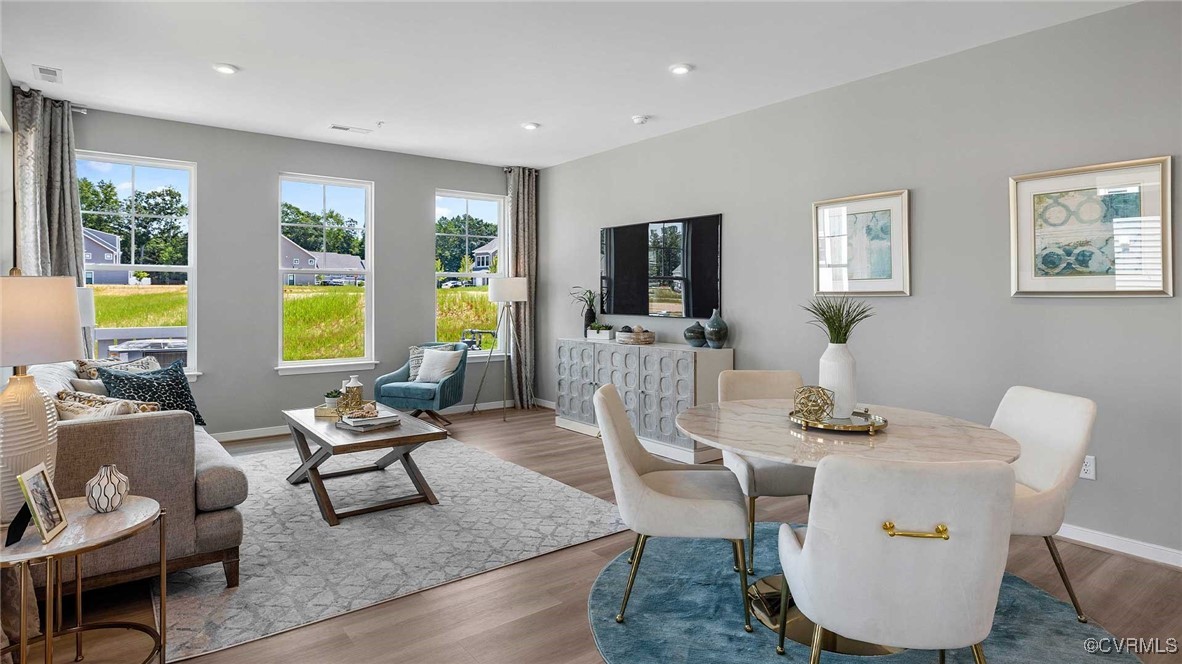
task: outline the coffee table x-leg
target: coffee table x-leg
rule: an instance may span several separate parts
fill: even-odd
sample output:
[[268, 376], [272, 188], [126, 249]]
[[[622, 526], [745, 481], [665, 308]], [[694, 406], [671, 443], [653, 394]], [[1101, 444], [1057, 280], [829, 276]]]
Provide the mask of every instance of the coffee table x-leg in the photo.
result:
[[[395, 444], [390, 447], [390, 451], [373, 463], [353, 468], [321, 473], [318, 468], [333, 456], [333, 447], [321, 444], [313, 453], [303, 432], [292, 425], [290, 430], [302, 463], [298, 468], [287, 477], [287, 481], [292, 484], [309, 483], [323, 517], [330, 526], [336, 526], [344, 518], [422, 502], [438, 505], [438, 501], [410, 453], [425, 443]], [[337, 512], [322, 480], [338, 477], [384, 470], [396, 461], [400, 462], [415, 488], [417, 493], [385, 501], [373, 505]]]

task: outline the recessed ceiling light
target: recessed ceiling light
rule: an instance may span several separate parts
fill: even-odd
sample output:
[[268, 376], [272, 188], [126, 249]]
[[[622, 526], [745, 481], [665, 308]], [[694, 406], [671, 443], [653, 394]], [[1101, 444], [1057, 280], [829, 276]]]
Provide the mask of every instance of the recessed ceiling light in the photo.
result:
[[238, 66], [227, 63], [216, 63], [211, 66], [216, 72], [227, 75], [231, 75], [237, 73], [240, 69]]
[[672, 74], [680, 76], [686, 75], [695, 69], [694, 65], [686, 63], [678, 63], [670, 66], [669, 70]]
[[647, 123], [651, 118], [651, 116], [641, 114], [632, 116], [632, 122], [637, 125], [642, 125]]
[[521, 124], [522, 128], [528, 131], [534, 131], [540, 128], [541, 124], [534, 122], [529, 122]]

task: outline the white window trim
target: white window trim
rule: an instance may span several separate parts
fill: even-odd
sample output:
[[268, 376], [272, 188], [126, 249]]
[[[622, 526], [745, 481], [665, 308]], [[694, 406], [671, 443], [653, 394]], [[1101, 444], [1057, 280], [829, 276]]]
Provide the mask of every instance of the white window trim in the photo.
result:
[[[197, 287], [196, 248], [194, 240], [197, 224], [197, 201], [196, 162], [84, 150], [76, 150], [75, 160], [97, 161], [135, 166], [160, 167], [187, 170], [189, 183], [188, 202], [188, 265], [94, 264], [84, 264], [84, 270], [89, 272], [114, 271], [184, 272], [187, 276], [187, 328], [186, 337], [187, 345], [185, 373], [191, 383], [196, 381], [203, 373], [197, 369], [198, 347], [198, 326], [196, 314]], [[134, 173], [133, 169], [133, 194], [134, 190]]]
[[[498, 237], [499, 241], [498, 254], [501, 258], [498, 272], [485, 271], [477, 272], [436, 272], [432, 281], [433, 287], [438, 291], [438, 279], [443, 278], [473, 279], [478, 278], [499, 278], [508, 276], [508, 261], [504, 259], [511, 247], [511, 234], [507, 223], [508, 195], [464, 191], [449, 189], [436, 189], [435, 196], [491, 201], [499, 203]], [[497, 331], [497, 347], [491, 350], [473, 350], [468, 353], [468, 363], [479, 363], [502, 360], [506, 354], [507, 344], [512, 343], [508, 338], [507, 319]], [[501, 320], [501, 310], [505, 305], [498, 303], [496, 319]], [[477, 267], [475, 257], [472, 266]], [[433, 233], [433, 243], [437, 234]]]
[[[380, 363], [375, 360], [374, 343], [374, 304], [376, 287], [373, 264], [374, 248], [374, 182], [372, 181], [288, 172], [280, 172], [276, 182], [278, 204], [276, 208], [276, 245], [278, 272], [277, 303], [278, 307], [277, 362], [275, 369], [279, 376], [335, 372], [351, 370], [362, 371], [373, 369]], [[282, 186], [284, 181], [289, 181], [332, 186], [363, 187], [366, 191], [365, 246], [364, 269], [333, 269], [333, 274], [353, 274], [363, 277], [365, 282], [365, 305], [364, 357], [283, 361], [283, 289], [286, 284], [286, 275], [304, 273], [314, 275], [326, 271], [319, 267], [282, 267]]]

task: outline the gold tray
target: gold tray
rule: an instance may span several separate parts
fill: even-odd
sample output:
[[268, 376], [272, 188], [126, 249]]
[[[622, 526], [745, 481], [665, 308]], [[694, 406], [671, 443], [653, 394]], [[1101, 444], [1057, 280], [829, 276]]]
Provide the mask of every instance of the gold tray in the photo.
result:
[[[314, 417], [319, 418], [328, 418], [339, 419], [340, 415], [337, 408], [331, 408], [327, 406], [328, 405], [323, 403], [314, 407]], [[375, 403], [373, 400], [365, 400], [361, 404]]]
[[871, 435], [887, 426], [889, 421], [879, 415], [872, 415], [867, 411], [854, 411], [850, 418], [838, 419], [831, 418], [821, 422], [808, 420], [797, 416], [795, 411], [790, 411], [789, 416], [790, 421], [798, 425], [805, 430], [810, 428], [833, 431], [856, 432], [862, 432]]

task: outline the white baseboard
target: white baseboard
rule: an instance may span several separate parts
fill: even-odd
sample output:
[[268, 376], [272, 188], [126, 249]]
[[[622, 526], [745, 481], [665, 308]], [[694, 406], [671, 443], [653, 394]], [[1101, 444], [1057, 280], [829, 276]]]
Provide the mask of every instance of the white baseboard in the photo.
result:
[[1182, 551], [1158, 545], [1064, 523], [1056, 535], [1062, 539], [1110, 551], [1128, 555], [1175, 567], [1182, 568]]
[[[445, 415], [471, 412], [472, 408], [472, 404], [460, 404], [443, 409], [438, 412]], [[477, 404], [476, 411], [480, 411], [502, 409], [502, 401], [495, 401], [493, 402], [481, 402]], [[514, 401], [508, 401], [505, 404], [508, 409], [514, 410]]]
[[552, 410], [556, 409], [556, 403], [553, 401], [536, 398], [534, 400], [535, 405], [541, 406]]
[[279, 436], [289, 434], [291, 430], [286, 426], [273, 426], [260, 428], [217, 433], [209, 434], [215, 439], [222, 443], [242, 441], [246, 440]]
[[[661, 442], [643, 438], [639, 438], [640, 442], [650, 453], [682, 463], [703, 463], [716, 460], [721, 458], [721, 451], [713, 448], [704, 448], [693, 450], [678, 447]], [[599, 430], [596, 426], [571, 420], [561, 417], [555, 417], [555, 426], [590, 436], [599, 436]]]

